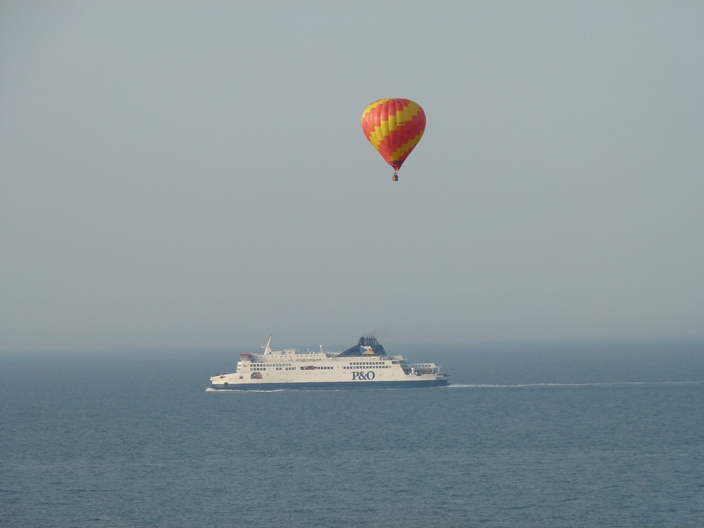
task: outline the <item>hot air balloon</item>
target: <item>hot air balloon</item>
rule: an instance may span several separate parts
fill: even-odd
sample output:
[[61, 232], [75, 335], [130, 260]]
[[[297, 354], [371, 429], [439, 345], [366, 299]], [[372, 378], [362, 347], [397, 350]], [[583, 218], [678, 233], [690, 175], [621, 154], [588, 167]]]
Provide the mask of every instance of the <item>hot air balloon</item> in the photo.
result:
[[361, 121], [363, 130], [368, 140], [390, 166], [395, 169], [393, 181], [398, 181], [398, 171], [408, 156], [418, 143], [423, 135], [426, 123], [424, 111], [417, 103], [407, 99], [397, 98], [393, 99], [381, 99], [372, 103], [364, 110]]

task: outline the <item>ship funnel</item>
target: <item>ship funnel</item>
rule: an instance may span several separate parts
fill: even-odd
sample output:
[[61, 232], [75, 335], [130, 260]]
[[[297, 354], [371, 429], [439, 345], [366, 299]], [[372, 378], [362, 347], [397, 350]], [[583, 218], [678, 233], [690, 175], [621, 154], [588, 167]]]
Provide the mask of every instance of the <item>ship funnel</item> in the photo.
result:
[[362, 336], [359, 340], [358, 346], [378, 346], [379, 344], [377, 340], [374, 336]]

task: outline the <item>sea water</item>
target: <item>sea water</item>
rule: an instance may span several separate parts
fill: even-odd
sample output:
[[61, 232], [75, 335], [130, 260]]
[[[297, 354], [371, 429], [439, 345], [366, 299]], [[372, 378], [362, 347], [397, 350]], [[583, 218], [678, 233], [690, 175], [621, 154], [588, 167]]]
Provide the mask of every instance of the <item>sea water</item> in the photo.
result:
[[704, 341], [663, 341], [633, 343], [574, 343], [401, 347], [386, 344], [389, 354], [403, 354], [416, 361], [436, 360], [452, 375], [450, 387], [418, 389], [223, 392], [206, 392], [209, 375], [232, 370], [241, 351], [46, 353], [0, 355], [0, 526], [121, 527], [144, 526], [183, 527], [311, 527], [704, 527]]

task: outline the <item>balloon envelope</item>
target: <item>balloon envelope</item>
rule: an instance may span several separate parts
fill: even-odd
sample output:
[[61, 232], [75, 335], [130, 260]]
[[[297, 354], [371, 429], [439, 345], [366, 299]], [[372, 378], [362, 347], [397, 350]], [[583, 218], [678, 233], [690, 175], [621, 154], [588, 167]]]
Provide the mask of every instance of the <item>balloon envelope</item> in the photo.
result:
[[408, 156], [418, 143], [423, 135], [426, 123], [426, 119], [423, 109], [416, 103], [407, 99], [397, 98], [393, 99], [381, 99], [369, 105], [363, 113], [361, 123], [366, 137], [388, 164], [398, 171]]

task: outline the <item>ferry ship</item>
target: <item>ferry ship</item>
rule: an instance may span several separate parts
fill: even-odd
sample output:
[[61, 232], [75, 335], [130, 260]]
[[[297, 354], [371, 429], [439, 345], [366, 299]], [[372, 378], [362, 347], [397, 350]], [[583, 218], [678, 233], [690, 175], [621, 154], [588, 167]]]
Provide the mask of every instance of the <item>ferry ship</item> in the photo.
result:
[[241, 354], [234, 373], [214, 375], [210, 378], [212, 390], [263, 390], [301, 388], [307, 389], [328, 388], [367, 388], [428, 387], [448, 385], [448, 374], [442, 373], [436, 363], [409, 363], [401, 356], [388, 356], [374, 336], [363, 336], [356, 345], [342, 352], [326, 352], [321, 345], [319, 351], [300, 352], [296, 349], [272, 350], [270, 335], [262, 354], [249, 353]]

